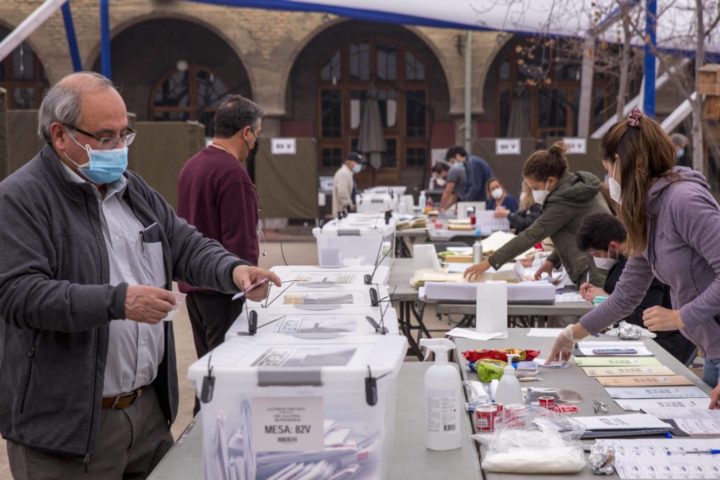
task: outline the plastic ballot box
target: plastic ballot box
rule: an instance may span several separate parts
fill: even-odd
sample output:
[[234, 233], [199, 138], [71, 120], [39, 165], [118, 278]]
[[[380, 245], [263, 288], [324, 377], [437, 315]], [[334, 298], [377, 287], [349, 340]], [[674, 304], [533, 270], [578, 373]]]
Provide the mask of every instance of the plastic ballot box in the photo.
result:
[[273, 285], [269, 288], [267, 298], [259, 302], [248, 301], [249, 308], [266, 308], [285, 305], [293, 305], [309, 307], [314, 306], [320, 307], [331, 305], [364, 306], [377, 306], [381, 303], [389, 301], [389, 293], [387, 285], [338, 285], [326, 282], [312, 283], [287, 281], [279, 288]]
[[254, 316], [254, 335], [290, 335], [298, 338], [313, 339], [328, 339], [351, 335], [370, 335], [381, 334], [400, 335], [396, 310], [385, 302], [376, 307], [368, 306], [353, 306], [335, 305], [322, 307], [289, 305], [266, 308], [254, 308], [244, 309], [230, 327], [226, 335], [226, 340], [250, 334], [250, 325], [248, 315]]
[[366, 226], [355, 226], [345, 222], [333, 222], [312, 230], [317, 243], [319, 266], [324, 267], [339, 267], [363, 265], [389, 265], [392, 260], [392, 254], [394, 246], [395, 232], [395, 224], [386, 224], [382, 221]]
[[291, 282], [295, 285], [300, 286], [349, 285], [387, 285], [390, 272], [389, 266], [383, 265], [374, 266], [370, 265], [337, 268], [312, 266], [291, 265], [293, 266], [275, 266], [270, 270], [280, 277], [284, 285]]
[[314, 341], [273, 336], [239, 337], [226, 342], [190, 366], [188, 375], [202, 401], [203, 448], [204, 475], [206, 480], [232, 480], [316, 478], [350, 478], [367, 480], [384, 478], [392, 451], [397, 376], [407, 348], [405, 337], [393, 335], [344, 337], [330, 341]]

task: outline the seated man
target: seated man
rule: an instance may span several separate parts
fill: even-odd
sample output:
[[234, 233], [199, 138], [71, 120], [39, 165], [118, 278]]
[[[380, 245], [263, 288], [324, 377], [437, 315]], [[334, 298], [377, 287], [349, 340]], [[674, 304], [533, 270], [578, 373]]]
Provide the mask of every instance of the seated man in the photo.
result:
[[[627, 261], [625, 244], [627, 233], [625, 228], [620, 220], [610, 214], [598, 213], [586, 217], [581, 224], [576, 236], [579, 250], [589, 253], [593, 256], [596, 266], [601, 269], [607, 270], [607, 276], [603, 288], [587, 283], [581, 284], [580, 293], [587, 301], [591, 301], [597, 296], [607, 296], [612, 293], [621, 276], [623, 270]], [[672, 309], [668, 287], [654, 279], [643, 300], [631, 315], [623, 320], [643, 327], [643, 311], [654, 306], [660, 306]], [[677, 330], [657, 332], [656, 342], [681, 362], [687, 363], [695, 350], [695, 345]]]

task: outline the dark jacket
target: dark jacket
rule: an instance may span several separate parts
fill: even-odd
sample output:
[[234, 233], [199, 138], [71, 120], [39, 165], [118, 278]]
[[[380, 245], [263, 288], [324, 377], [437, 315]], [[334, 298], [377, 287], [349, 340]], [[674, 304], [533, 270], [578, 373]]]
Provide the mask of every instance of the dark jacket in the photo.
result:
[[[644, 327], [643, 318], [643, 312], [647, 309], [654, 306], [660, 306], [672, 310], [669, 287], [654, 278], [644, 298], [631, 314], [623, 319], [629, 323]], [[670, 331], [656, 332], [656, 342], [681, 362], [685, 363], [695, 350], [695, 345], [684, 337], [678, 330]], [[627, 262], [627, 258], [620, 255], [617, 262], [608, 272], [604, 287], [604, 289], [608, 294], [612, 294], [621, 276]]]
[[507, 218], [510, 224], [511, 229], [517, 234], [519, 234], [529, 227], [539, 218], [542, 211], [542, 205], [534, 203], [527, 209], [523, 209], [509, 214]]
[[600, 181], [594, 174], [586, 172], [567, 173], [559, 179], [557, 188], [548, 195], [543, 205], [540, 217], [529, 227], [492, 255], [489, 259], [491, 265], [497, 268], [546, 238], [551, 237], [555, 249], [550, 258], [557, 266], [561, 261], [573, 283], [579, 285], [589, 270], [591, 284], [600, 285], [604, 283], [605, 275], [596, 268], [590, 255], [579, 250], [576, 241], [576, 233], [584, 217], [594, 213], [609, 213], [609, 209], [600, 191]]
[[[7, 440], [47, 452], [88, 457], [94, 451], [99, 424], [110, 321], [125, 318], [124, 304], [128, 284], [109, 285], [109, 262], [101, 228], [100, 207], [89, 183], [76, 184], [67, 179], [61, 163], [52, 149], [48, 146], [23, 167], [0, 183], [0, 246], [0, 423], [0, 431]], [[175, 214], [170, 206], [135, 173], [126, 172], [128, 184], [123, 197], [143, 226], [159, 223], [167, 278], [167, 289], [174, 277], [230, 293], [237, 290], [232, 281], [232, 269], [243, 262], [227, 252], [216, 242], [205, 238]], [[164, 415], [170, 424], [175, 418], [178, 402], [178, 388], [172, 322], [165, 322], [165, 354], [154, 383]]]

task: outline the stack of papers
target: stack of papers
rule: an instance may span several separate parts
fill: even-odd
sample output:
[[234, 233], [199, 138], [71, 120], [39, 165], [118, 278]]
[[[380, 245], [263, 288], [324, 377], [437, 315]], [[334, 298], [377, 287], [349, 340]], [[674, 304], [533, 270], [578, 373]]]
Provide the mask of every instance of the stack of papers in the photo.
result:
[[583, 417], [573, 417], [573, 420], [578, 422], [584, 426], [586, 430], [582, 438], [593, 438], [614, 437], [636, 435], [649, 435], [660, 434], [671, 430], [673, 426], [651, 415], [639, 413], [634, 414]]
[[581, 367], [622, 367], [645, 366], [661, 366], [660, 362], [655, 357], [575, 357], [575, 363]]
[[587, 356], [653, 356], [653, 353], [649, 351], [643, 342], [632, 342], [628, 341], [608, 342], [582, 341], [578, 343], [577, 348], [580, 354]]
[[694, 398], [707, 398], [706, 393], [696, 386], [675, 386], [671, 387], [643, 387], [639, 388], [611, 387], [606, 388], [607, 393], [614, 399], [645, 399]]
[[676, 375], [650, 375], [648, 376], [606, 376], [596, 377], [600, 384], [606, 387], [633, 387], [656, 386], [663, 386], [667, 385], [676, 386], [681, 386], [694, 385], [691, 381], [684, 376]]
[[626, 376], [653, 375], [673, 375], [674, 373], [669, 367], [654, 365], [648, 366], [618, 367], [588, 367], [582, 368], [589, 377], [603, 377]]
[[[648, 399], [617, 399], [616, 402], [624, 411], [643, 411], [655, 409], [684, 409], [707, 408], [709, 400], [707, 397], [698, 397], [698, 398]], [[661, 416], [657, 418], [665, 418]]]

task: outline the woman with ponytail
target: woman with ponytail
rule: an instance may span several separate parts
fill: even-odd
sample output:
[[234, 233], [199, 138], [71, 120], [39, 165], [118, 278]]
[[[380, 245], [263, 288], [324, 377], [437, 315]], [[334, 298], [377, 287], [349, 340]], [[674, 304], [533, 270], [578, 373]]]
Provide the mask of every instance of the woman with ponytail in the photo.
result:
[[565, 153], [567, 147], [559, 141], [546, 150], [537, 150], [526, 161], [523, 168], [524, 180], [531, 190], [534, 201], [542, 206], [542, 212], [537, 220], [529, 227], [484, 261], [469, 268], [466, 272], [466, 278], [473, 280], [492, 266], [497, 269], [502, 265], [546, 238], [550, 237], [554, 244], [555, 250], [543, 267], [535, 274], [537, 279], [542, 272], [549, 272], [562, 264], [566, 269], [571, 280], [577, 285], [590, 273], [590, 280], [596, 284], [603, 284], [604, 276], [595, 266], [590, 255], [579, 250], [575, 238], [575, 234], [585, 216], [595, 213], [609, 213], [607, 204], [602, 195], [600, 180], [593, 174], [586, 172], [569, 172]]
[[700, 349], [705, 359], [704, 381], [713, 387], [710, 408], [719, 408], [720, 390], [717, 382], [720, 365], [720, 262], [720, 207], [711, 194], [705, 177], [689, 168], [675, 166], [675, 146], [657, 122], [644, 116], [637, 108], [626, 119], [617, 123], [607, 132], [602, 141], [611, 197], [619, 204], [619, 215], [627, 230], [627, 243], [631, 256], [615, 289], [608, 299], [574, 325], [568, 326], [556, 340], [549, 358], [556, 359], [569, 357], [575, 342], [610, 325], [619, 318], [627, 316], [641, 301], [654, 277], [671, 288], [672, 310], [657, 306], [644, 310], [643, 323], [651, 331], [679, 330]]

